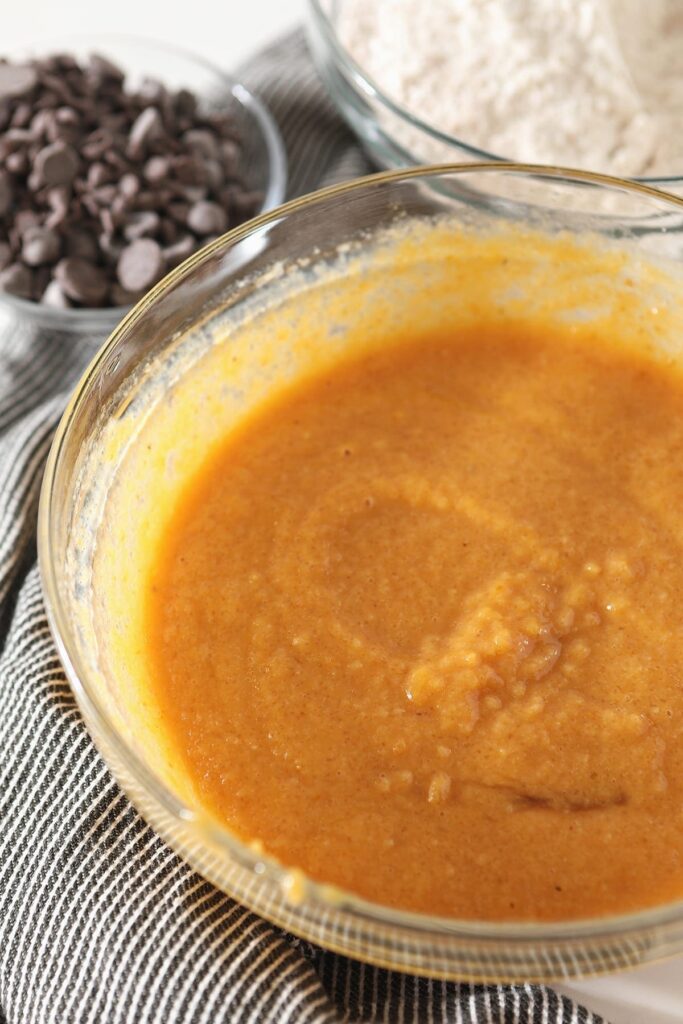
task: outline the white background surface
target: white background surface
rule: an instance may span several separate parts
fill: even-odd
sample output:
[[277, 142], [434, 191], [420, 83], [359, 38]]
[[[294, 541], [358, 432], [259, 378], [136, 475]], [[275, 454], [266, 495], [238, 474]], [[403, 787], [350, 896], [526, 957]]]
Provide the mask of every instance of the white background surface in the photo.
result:
[[2, 49], [8, 49], [45, 38], [64, 36], [72, 33], [97, 34], [109, 32], [134, 34], [182, 46], [204, 56], [229, 72], [257, 48], [305, 17], [307, 0], [175, 0], [167, 4], [155, 0], [115, 0], [111, 3], [94, 0], [0, 0], [2, 15]]
[[[193, 0], [189, 3], [161, 4], [144, 0], [116, 0], [112, 5], [85, 0], [43, 0], [34, 3], [1, 1], [3, 8], [2, 47], [6, 49], [72, 33], [130, 33], [182, 46], [204, 56], [229, 71], [256, 49], [304, 18], [307, 0]], [[619, 976], [582, 982], [562, 987], [562, 991], [580, 999], [587, 1007], [605, 1015], [612, 1024], [681, 1024], [683, 1020], [683, 956], [672, 961]]]

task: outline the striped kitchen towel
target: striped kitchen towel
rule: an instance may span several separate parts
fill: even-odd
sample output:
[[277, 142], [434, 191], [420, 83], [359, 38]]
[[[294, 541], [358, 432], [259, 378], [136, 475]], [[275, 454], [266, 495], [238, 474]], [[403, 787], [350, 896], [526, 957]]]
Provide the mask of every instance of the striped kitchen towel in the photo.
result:
[[[146, 825], [118, 788], [86, 733], [48, 630], [36, 565], [35, 528], [38, 491], [49, 442], [69, 393], [96, 344], [70, 335], [38, 335], [18, 328], [6, 335], [0, 351], [0, 1024], [224, 1024], [368, 1022], [578, 1022], [598, 1024], [600, 1019], [543, 986], [485, 987], [435, 982], [362, 965], [295, 939], [256, 917], [193, 873]], [[261, 93], [279, 121], [289, 152], [292, 195], [367, 171], [366, 161], [326, 98], [307, 57], [300, 33], [269, 48], [243, 69], [243, 77]]]

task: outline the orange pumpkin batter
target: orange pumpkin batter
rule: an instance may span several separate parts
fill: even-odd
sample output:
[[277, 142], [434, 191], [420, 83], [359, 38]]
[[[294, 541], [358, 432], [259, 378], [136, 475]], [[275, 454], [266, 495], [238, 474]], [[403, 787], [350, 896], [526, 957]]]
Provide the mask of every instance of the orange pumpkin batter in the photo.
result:
[[288, 865], [387, 905], [443, 915], [482, 919], [562, 919], [625, 911], [683, 897], [683, 386], [678, 372], [585, 333], [483, 324], [476, 329], [404, 340], [292, 387], [244, 423], [199, 470], [167, 528], [148, 590], [148, 642], [156, 695], [202, 801], [230, 828]]

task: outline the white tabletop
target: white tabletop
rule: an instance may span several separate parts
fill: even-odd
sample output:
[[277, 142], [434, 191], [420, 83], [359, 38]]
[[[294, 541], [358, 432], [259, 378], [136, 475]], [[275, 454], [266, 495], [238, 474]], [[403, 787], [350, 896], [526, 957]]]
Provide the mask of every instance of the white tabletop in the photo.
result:
[[229, 71], [250, 53], [302, 19], [306, 10], [306, 0], [213, 0], [193, 0], [189, 3], [150, 3], [143, 0], [116, 0], [115, 4], [94, 3], [90, 0], [33, 0], [32, 3], [3, 3], [2, 46], [9, 49], [45, 38], [78, 34], [128, 33], [182, 46], [209, 59]]
[[667, 962], [612, 976], [576, 982], [554, 988], [579, 1001], [588, 1008], [603, 1015], [611, 1024], [680, 1024], [683, 1020], [683, 957], [677, 957]]
[[[115, 5], [95, 3], [90, 0], [35, 0], [31, 4], [5, 3], [3, 13], [2, 45], [9, 49], [46, 38], [63, 36], [73, 32], [95, 34], [110, 32], [129, 33], [183, 46], [210, 59], [227, 70], [234, 68], [243, 58], [304, 17], [307, 0], [222, 0], [193, 0], [189, 7], [183, 4], [158, 5], [134, 0], [117, 0]], [[580, 1000], [589, 1008], [604, 1015], [613, 1024], [680, 1024], [683, 1020], [683, 956], [672, 961], [621, 975], [563, 986], [561, 990]]]

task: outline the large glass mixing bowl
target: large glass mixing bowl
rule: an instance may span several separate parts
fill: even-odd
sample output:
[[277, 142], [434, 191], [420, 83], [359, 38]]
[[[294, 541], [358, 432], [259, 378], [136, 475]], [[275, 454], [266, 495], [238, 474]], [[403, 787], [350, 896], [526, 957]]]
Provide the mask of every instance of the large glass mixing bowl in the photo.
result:
[[[122, 321], [87, 369], [64, 415], [47, 463], [39, 515], [39, 558], [48, 613], [59, 651], [90, 732], [124, 790], [155, 829], [205, 877], [264, 917], [318, 944], [370, 962], [438, 977], [485, 981], [551, 979], [621, 969], [683, 950], [683, 901], [617, 917], [553, 923], [491, 923], [430, 917], [383, 907], [330, 887], [279, 864], [221, 827], [183, 788], [178, 773], [161, 754], [153, 728], [140, 719], [134, 680], [112, 671], [108, 649], [123, 625], [110, 616], [101, 623], [102, 579], [96, 574], [106, 510], [120, 482], [125, 453], [134, 445], [139, 425], [163, 410], [172, 414], [174, 389], [187, 359], [195, 365], [217, 346], [234, 345], [240, 323], [257, 308], [270, 312], [291, 287], [315, 287], [315, 269], [333, 263], [341, 252], [363, 251], [377, 234], [396, 225], [436, 221], [483, 231], [506, 224], [561, 237], [592, 238], [628, 252], [635, 265], [652, 263], [671, 284], [666, 300], [673, 317], [683, 316], [683, 272], [678, 257], [683, 201], [641, 185], [586, 173], [509, 164], [480, 164], [416, 169], [379, 175], [338, 186], [290, 203], [237, 228], [191, 258], [154, 288]], [[139, 537], [146, 495], [141, 491], [116, 526], [118, 540], [108, 571], [121, 574], [121, 608], [126, 612], [126, 585], [136, 585], [130, 566]], [[266, 387], [272, 364], [255, 351], [246, 360], [257, 384]], [[508, 256], [518, 267], [531, 258], [512, 232]], [[250, 392], [218, 380], [228, 401], [248, 402]], [[320, 345], [339, 337], [338, 325], [320, 320]], [[607, 278], [597, 283], [606, 299], [625, 284]], [[683, 331], [665, 342], [683, 356]], [[561, 271], [582, 278], [581, 262]], [[145, 529], [154, 526], [154, 510], [148, 510]], [[202, 445], [201, 435], [182, 443]], [[560, 315], [577, 313], [569, 304]]]

